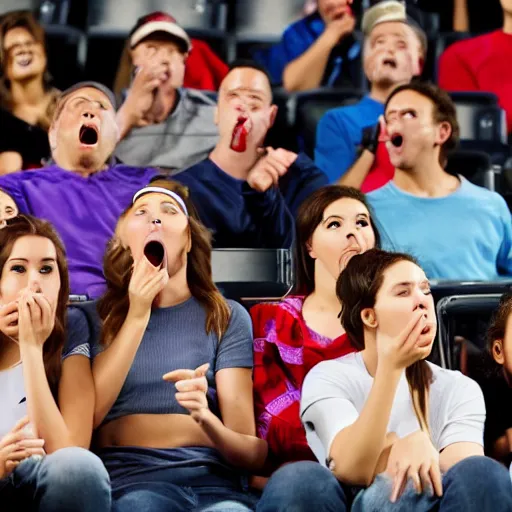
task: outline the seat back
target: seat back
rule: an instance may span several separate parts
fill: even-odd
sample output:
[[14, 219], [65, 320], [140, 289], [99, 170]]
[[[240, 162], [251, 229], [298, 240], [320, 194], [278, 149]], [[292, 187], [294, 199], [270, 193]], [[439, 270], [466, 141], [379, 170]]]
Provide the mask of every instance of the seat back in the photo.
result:
[[53, 78], [56, 87], [63, 90], [82, 80], [84, 76], [84, 68], [87, 49], [87, 44], [86, 35], [81, 31], [75, 28], [69, 26], [57, 24], [44, 25], [46, 36], [49, 70]]
[[212, 253], [212, 269], [213, 279], [225, 296], [240, 301], [245, 298], [266, 297], [280, 297], [286, 293], [293, 283], [292, 257], [290, 251], [286, 249], [214, 249]]
[[319, 89], [297, 94], [294, 107], [295, 113], [294, 120], [300, 148], [309, 156], [314, 158], [314, 150], [316, 142], [316, 130], [318, 123], [322, 117], [328, 110], [357, 103], [362, 97], [362, 92], [354, 89]]
[[460, 370], [460, 359], [459, 354], [461, 345], [455, 338], [460, 337], [470, 342], [478, 351], [485, 352], [486, 348], [486, 331], [492, 316], [498, 308], [502, 293], [494, 294], [458, 295], [444, 297], [436, 305], [438, 324], [438, 341], [441, 353], [443, 367], [456, 370]]
[[139, 1], [127, 0], [88, 0], [88, 12], [87, 27], [101, 26], [112, 28], [130, 30], [138, 18], [155, 11], [164, 11], [174, 16], [180, 25], [191, 28], [212, 29], [226, 30], [227, 11], [226, 4], [220, 1], [202, 0], [143, 0]]
[[256, 36], [280, 36], [288, 25], [302, 16], [301, 12], [304, 5], [304, 0], [280, 0], [278, 4], [273, 0], [239, 0], [234, 2], [235, 14], [235, 30], [238, 35], [242, 34]]

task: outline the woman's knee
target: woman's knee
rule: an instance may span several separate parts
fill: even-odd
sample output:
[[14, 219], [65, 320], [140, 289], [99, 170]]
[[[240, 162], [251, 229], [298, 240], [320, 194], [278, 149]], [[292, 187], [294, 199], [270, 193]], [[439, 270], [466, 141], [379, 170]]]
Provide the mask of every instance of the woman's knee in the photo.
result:
[[91, 483], [97, 483], [101, 485], [110, 487], [110, 483], [108, 473], [100, 459], [91, 452], [85, 449], [77, 447], [70, 447], [61, 449], [49, 455], [43, 460], [41, 469], [44, 473], [46, 478], [60, 486], [67, 485], [78, 485], [81, 487], [86, 487]]
[[450, 482], [455, 480], [460, 484], [464, 484], [471, 486], [473, 482], [479, 482], [479, 487], [485, 486], [486, 489], [496, 486], [501, 486], [505, 485], [512, 493], [512, 484], [508, 473], [503, 465], [488, 457], [484, 456], [472, 456], [462, 460], [450, 468], [443, 479], [443, 483], [449, 484]]
[[330, 471], [318, 463], [306, 461], [289, 464], [282, 467], [273, 474], [265, 487], [257, 509], [259, 511], [298, 510], [313, 510], [317, 507], [322, 510], [337, 510], [342, 511], [346, 505], [346, 497], [340, 484]]

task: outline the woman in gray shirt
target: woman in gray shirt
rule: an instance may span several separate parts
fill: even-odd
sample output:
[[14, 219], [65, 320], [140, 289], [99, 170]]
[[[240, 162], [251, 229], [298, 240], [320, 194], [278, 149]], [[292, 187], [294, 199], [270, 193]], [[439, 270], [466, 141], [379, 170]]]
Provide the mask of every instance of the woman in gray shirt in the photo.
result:
[[371, 250], [352, 259], [338, 280], [337, 295], [343, 305], [341, 320], [352, 343], [362, 350], [336, 360], [319, 363], [307, 376], [303, 387], [301, 414], [310, 444], [319, 459], [324, 461], [343, 485], [368, 488], [356, 497], [352, 511], [501, 510], [512, 510], [512, 486], [506, 470], [496, 462], [483, 456], [483, 436], [485, 409], [482, 393], [477, 384], [460, 373], [443, 369], [424, 360], [430, 355], [436, 332], [435, 308], [428, 281], [423, 271], [409, 255]]
[[116, 511], [218, 510], [247, 511], [255, 507], [256, 497], [247, 491], [246, 473], [261, 468], [267, 455], [266, 442], [256, 437], [252, 395], [252, 330], [249, 315], [238, 303], [224, 300], [212, 281], [210, 235], [198, 220], [185, 188], [170, 181], [156, 181], [137, 193], [119, 222], [115, 239], [105, 256], [105, 273], [108, 289], [99, 304], [99, 313], [103, 321], [101, 345], [93, 363], [96, 392], [95, 424], [100, 455], [111, 477], [114, 507]]

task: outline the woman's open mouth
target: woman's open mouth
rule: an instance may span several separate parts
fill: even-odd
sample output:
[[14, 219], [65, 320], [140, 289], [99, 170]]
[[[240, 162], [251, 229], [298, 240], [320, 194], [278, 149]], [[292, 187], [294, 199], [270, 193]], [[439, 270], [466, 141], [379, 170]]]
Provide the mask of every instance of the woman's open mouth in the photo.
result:
[[159, 267], [163, 264], [165, 256], [165, 250], [163, 245], [160, 241], [152, 240], [145, 245], [144, 252], [145, 256], [151, 264], [155, 267]]
[[81, 129], [80, 127], [79, 138], [81, 144], [91, 146], [96, 145], [98, 141], [98, 131], [95, 126], [87, 125], [82, 125]]

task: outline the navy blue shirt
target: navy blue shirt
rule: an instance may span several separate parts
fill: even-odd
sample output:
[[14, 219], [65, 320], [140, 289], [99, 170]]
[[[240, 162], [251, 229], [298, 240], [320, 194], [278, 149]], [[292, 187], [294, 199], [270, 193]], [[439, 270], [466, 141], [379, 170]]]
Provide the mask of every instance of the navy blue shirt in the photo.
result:
[[279, 183], [279, 188], [271, 188], [263, 193], [251, 189], [247, 182], [232, 177], [219, 168], [212, 160], [207, 159], [174, 176], [173, 179], [187, 186], [190, 191], [190, 196], [203, 223], [214, 232], [213, 247], [218, 248], [289, 248], [293, 242], [294, 220], [299, 205], [314, 191], [327, 184], [327, 178], [306, 155], [300, 154]]

